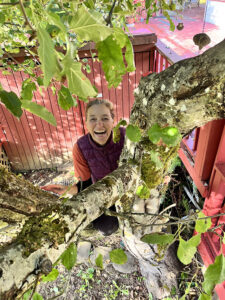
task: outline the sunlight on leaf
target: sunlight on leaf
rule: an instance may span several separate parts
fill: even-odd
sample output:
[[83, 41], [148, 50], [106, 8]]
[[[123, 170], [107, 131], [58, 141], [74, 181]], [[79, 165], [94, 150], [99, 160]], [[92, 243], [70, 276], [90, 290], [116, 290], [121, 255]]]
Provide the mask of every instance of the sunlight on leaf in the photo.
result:
[[99, 254], [95, 261], [96, 266], [102, 269], [103, 269], [103, 255], [101, 254]]
[[77, 249], [74, 243], [71, 243], [69, 247], [61, 254], [60, 258], [62, 263], [66, 268], [67, 270], [71, 270], [75, 264], [77, 260]]
[[134, 125], [128, 125], [126, 129], [126, 135], [128, 138], [129, 139], [133, 142], [139, 142], [141, 138], [141, 132], [138, 126]]
[[179, 241], [179, 246], [177, 251], [177, 255], [179, 259], [182, 263], [186, 265], [190, 263], [191, 263], [192, 259], [194, 256], [197, 250], [197, 246], [199, 245], [201, 239], [201, 235], [199, 234], [197, 234], [187, 241], [183, 240], [180, 236]]
[[59, 274], [59, 271], [58, 270], [53, 268], [51, 272], [47, 275], [42, 277], [42, 282], [50, 282], [56, 280]]
[[173, 239], [174, 239], [174, 235], [173, 234], [155, 233], [149, 233], [151, 234], [147, 234], [142, 237], [141, 240], [142, 241], [149, 244], [153, 244], [166, 245], [172, 243]]
[[206, 218], [205, 218], [207, 216], [202, 212], [202, 211], [198, 213], [198, 218], [202, 218], [206, 219], [199, 219], [196, 221], [195, 230], [199, 233], [203, 233], [207, 231], [211, 226], [212, 223], [211, 218]]
[[123, 249], [116, 249], [109, 252], [110, 259], [113, 263], [120, 264], [125, 264], [127, 261], [127, 256], [125, 252], [124, 253]]
[[35, 102], [27, 101], [28, 100], [23, 100], [21, 101], [22, 105], [21, 107], [26, 110], [35, 115], [41, 118], [47, 122], [54, 126], [57, 126], [57, 123], [55, 118], [52, 113], [48, 111], [45, 107], [40, 105]]
[[150, 196], [150, 189], [145, 185], [142, 185], [138, 186], [138, 187], [136, 191], [136, 193], [140, 198], [144, 199], [148, 199]]

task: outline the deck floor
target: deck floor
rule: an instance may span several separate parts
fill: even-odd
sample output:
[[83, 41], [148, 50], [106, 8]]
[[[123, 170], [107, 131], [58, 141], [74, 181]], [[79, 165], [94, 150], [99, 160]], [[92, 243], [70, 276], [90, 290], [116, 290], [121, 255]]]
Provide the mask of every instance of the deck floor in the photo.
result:
[[[207, 22], [204, 23], [205, 5], [201, 5], [198, 7], [186, 8], [182, 11], [180, 11], [180, 15], [181, 16], [177, 17], [174, 12], [171, 17], [174, 22], [175, 26], [180, 22], [183, 22], [184, 26], [183, 30], [178, 30], [176, 29], [173, 31], [170, 30], [169, 21], [163, 16], [155, 16], [150, 19], [148, 25], [143, 18], [141, 18], [133, 24], [128, 24], [129, 31], [134, 35], [139, 34], [143, 34], [156, 33], [160, 44], [164, 44], [167, 51], [167, 55], [174, 53], [176, 57], [172, 60], [175, 61], [198, 55], [221, 41], [225, 38], [225, 29]], [[193, 37], [195, 34], [203, 32], [208, 34], [212, 42], [200, 51], [193, 41]]]

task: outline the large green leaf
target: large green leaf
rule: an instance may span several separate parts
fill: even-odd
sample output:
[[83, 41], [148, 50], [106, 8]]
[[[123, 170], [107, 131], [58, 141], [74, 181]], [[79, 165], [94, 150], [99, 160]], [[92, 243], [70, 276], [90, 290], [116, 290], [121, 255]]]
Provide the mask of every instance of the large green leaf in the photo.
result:
[[134, 56], [133, 51], [133, 47], [131, 42], [127, 35], [123, 30], [119, 28], [115, 28], [114, 31], [114, 37], [115, 37], [117, 42], [121, 48], [121, 49], [125, 48], [125, 52], [126, 66], [126, 70], [127, 72], [131, 72], [135, 70]]
[[215, 259], [214, 263], [208, 266], [207, 270], [205, 271], [204, 278], [203, 287], [206, 293], [209, 294], [211, 293], [214, 288], [216, 284], [222, 283], [225, 279], [225, 258], [222, 253], [221, 255], [217, 256]]
[[62, 86], [58, 93], [58, 102], [61, 108], [65, 110], [69, 110], [72, 107], [77, 105], [76, 101], [72, 96], [69, 90], [69, 89], [62, 85]]
[[44, 75], [44, 85], [46, 88], [49, 84], [49, 83], [55, 74], [59, 72], [56, 55], [53, 42], [51, 38], [46, 30], [40, 26], [38, 26], [37, 31], [37, 35], [39, 43], [38, 52], [41, 63], [41, 67]]
[[34, 82], [31, 82], [31, 79], [29, 78], [25, 80], [24, 80], [22, 84], [21, 98], [24, 100], [32, 100], [33, 96], [33, 91], [37, 90], [36, 89], [36, 86]]
[[63, 66], [63, 69], [62, 74], [66, 76], [68, 83], [68, 85], [70, 92], [82, 98], [82, 99], [86, 99], [88, 97], [95, 97], [97, 94], [95, 90], [92, 86], [90, 81], [89, 80], [83, 73], [81, 70], [82, 64], [79, 62], [74, 62], [74, 61], [69, 50], [66, 55], [62, 62]]
[[75, 32], [80, 40], [85, 41], [92, 41], [97, 42], [105, 40], [111, 33], [112, 35], [112, 29], [108, 27], [104, 24], [104, 21], [101, 15], [96, 15], [90, 11], [84, 8], [86, 7], [82, 7], [78, 9], [78, 10], [75, 14], [70, 23], [70, 29]]
[[74, 243], [71, 243], [70, 245], [63, 253], [60, 257], [63, 265], [68, 269], [66, 270], [71, 270], [75, 264], [77, 260], [77, 249]]
[[125, 252], [124, 253], [123, 249], [117, 249], [113, 250], [109, 252], [110, 260], [114, 263], [119, 264], [123, 264], [127, 262], [127, 256]]
[[152, 234], [147, 234], [142, 237], [141, 240], [142, 241], [146, 243], [152, 244], [156, 244], [165, 245], [169, 244], [173, 241], [174, 237], [174, 235], [173, 234], [155, 233], [150, 233]]
[[33, 114], [41, 118], [49, 123], [54, 126], [58, 126], [57, 125], [56, 121], [52, 113], [48, 111], [45, 107], [40, 105], [35, 102], [27, 101], [28, 100], [23, 100], [21, 101], [22, 105], [22, 109], [23, 108]]
[[192, 259], [194, 256], [197, 250], [197, 246], [199, 245], [201, 239], [201, 235], [199, 234], [197, 234], [187, 241], [184, 241], [180, 236], [179, 241], [179, 245], [177, 253], [177, 255], [179, 259], [183, 264], [187, 264], [191, 263]]
[[211, 226], [212, 222], [211, 223], [211, 218], [206, 218], [206, 217], [204, 213], [202, 211], [198, 213], [198, 218], [204, 218], [206, 219], [199, 219], [196, 221], [195, 230], [199, 233], [203, 233], [207, 231]]
[[117, 42], [114, 36], [115, 35], [110, 35], [108, 38], [103, 41], [96, 44], [96, 47], [98, 51], [98, 54], [99, 58], [102, 62], [102, 67], [109, 85], [109, 88], [113, 86], [116, 87], [118, 86], [122, 79], [122, 77], [126, 72], [126, 68], [124, 64], [124, 61], [121, 48], [119, 44]]
[[2, 90], [0, 92], [0, 98], [1, 102], [5, 104], [6, 108], [15, 116], [19, 118], [21, 117], [23, 110], [22, 112], [21, 106], [21, 102], [18, 97], [14, 92], [9, 92]]
[[127, 126], [126, 131], [126, 135], [131, 141], [135, 142], [139, 142], [141, 138], [141, 132], [138, 126], [134, 125], [131, 125], [131, 124]]

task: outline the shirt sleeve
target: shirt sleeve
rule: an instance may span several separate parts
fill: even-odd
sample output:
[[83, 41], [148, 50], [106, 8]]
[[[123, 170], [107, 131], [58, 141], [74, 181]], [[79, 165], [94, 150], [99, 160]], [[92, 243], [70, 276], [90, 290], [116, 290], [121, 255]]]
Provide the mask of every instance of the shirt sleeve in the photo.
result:
[[77, 143], [76, 143], [73, 148], [73, 155], [74, 171], [75, 177], [82, 181], [86, 181], [91, 178], [91, 173], [89, 168], [87, 162], [83, 156], [83, 155]]

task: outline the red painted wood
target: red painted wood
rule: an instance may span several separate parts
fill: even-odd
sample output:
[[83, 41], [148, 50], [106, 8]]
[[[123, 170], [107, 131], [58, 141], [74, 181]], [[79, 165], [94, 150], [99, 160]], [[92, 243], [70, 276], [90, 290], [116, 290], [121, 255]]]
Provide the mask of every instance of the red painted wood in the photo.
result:
[[196, 155], [195, 160], [195, 168], [196, 172], [201, 179], [202, 181], [208, 180], [212, 171], [213, 164], [215, 159], [222, 132], [224, 124], [225, 124], [225, 120], [217, 120], [210, 122], [204, 126], [200, 129]]
[[125, 74], [123, 77], [122, 85], [123, 87], [123, 112], [124, 120], [125, 118], [128, 122], [129, 120], [130, 113], [129, 106], [129, 87], [128, 74]]
[[[34, 92], [34, 97], [32, 101], [44, 106], [55, 115], [58, 127], [54, 127], [32, 114], [26, 111], [21, 119], [19, 126], [17, 120], [1, 105], [0, 121], [6, 130], [8, 142], [6, 143], [7, 153], [17, 170], [21, 170], [37, 168], [55, 167], [66, 161], [72, 157], [71, 153], [73, 145], [80, 136], [87, 132], [85, 126], [85, 105], [82, 101], [78, 101], [78, 106], [66, 112], [59, 107], [57, 99], [57, 92], [55, 96], [51, 89], [43, 90], [42, 94], [38, 91]], [[91, 67], [91, 73], [85, 73], [91, 81], [97, 88], [100, 94], [102, 94], [102, 98], [109, 99], [114, 104], [116, 112], [116, 123], [121, 118], [129, 118], [130, 111], [134, 101], [133, 91], [137, 86], [144, 71], [149, 71], [150, 57], [152, 61], [152, 69], [154, 65], [153, 51], [150, 55], [150, 50], [153, 44], [147, 48], [145, 44], [142, 50], [140, 45], [136, 47], [135, 59], [137, 66], [136, 71], [124, 76], [123, 81], [117, 88], [108, 89], [103, 71], [99, 62], [90, 60], [90, 54], [85, 56], [89, 60]], [[23, 79], [28, 77], [24, 74], [20, 74], [20, 77], [16, 76], [16, 82], [10, 82], [10, 87], [18, 94]], [[0, 76], [1, 83], [6, 81], [7, 89], [10, 90], [6, 76]], [[55, 83], [56, 91], [60, 90], [60, 83]], [[19, 164], [14, 163], [17, 159]], [[39, 76], [40, 72], [36, 74]]]

